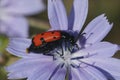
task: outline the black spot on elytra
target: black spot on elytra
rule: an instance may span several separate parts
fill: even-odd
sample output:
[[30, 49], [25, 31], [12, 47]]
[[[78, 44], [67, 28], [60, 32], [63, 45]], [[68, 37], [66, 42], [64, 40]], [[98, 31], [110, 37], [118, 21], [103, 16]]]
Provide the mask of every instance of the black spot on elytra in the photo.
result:
[[41, 35], [44, 35], [44, 33], [41, 33]]
[[41, 40], [43, 44], [46, 43], [43, 37], [39, 39]]
[[53, 34], [56, 32], [51, 32]]
[[56, 37], [53, 37], [53, 39], [56, 39]]
[[45, 39], [43, 37], [39, 39], [42, 41]]

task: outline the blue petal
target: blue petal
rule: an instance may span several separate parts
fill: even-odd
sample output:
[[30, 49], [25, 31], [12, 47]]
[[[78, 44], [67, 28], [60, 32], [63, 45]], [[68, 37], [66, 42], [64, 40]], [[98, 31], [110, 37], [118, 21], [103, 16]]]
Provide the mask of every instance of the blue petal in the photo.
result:
[[43, 0], [22, 0], [18, 1], [14, 0], [9, 0], [11, 1], [8, 0], [8, 2], [7, 7], [4, 7], [4, 8], [6, 11], [7, 12], [10, 14], [24, 15], [32, 15], [36, 13], [40, 13], [39, 12], [44, 10], [45, 9], [45, 5], [43, 4]]
[[[119, 48], [117, 44], [113, 44], [108, 42], [98, 42], [100, 43], [95, 43], [92, 45], [84, 49], [84, 51], [90, 53], [88, 54], [93, 55], [92, 57], [112, 57], [119, 49]], [[96, 55], [94, 55], [94, 54], [95, 54]]]
[[26, 52], [26, 48], [28, 48], [30, 46], [31, 42], [31, 40], [30, 39], [20, 38], [11, 38], [8, 46], [7, 51], [16, 56], [22, 57], [27, 55]]
[[[56, 72], [57, 73], [55, 73], [51, 76], [51, 80], [65, 80], [66, 68], [67, 67], [60, 67], [62, 68], [58, 67], [60, 68], [55, 68], [57, 69]], [[54, 69], [54, 71], [55, 71], [55, 70]]]
[[68, 22], [65, 8], [62, 2], [62, 0], [48, 0], [48, 17], [53, 31], [54, 30], [67, 30], [68, 28]]
[[88, 0], [74, 0], [73, 6], [69, 17], [69, 23], [68, 21], [69, 25], [69, 29], [74, 31], [78, 30], [76, 31], [80, 31], [86, 19], [88, 11]]
[[87, 73], [84, 69], [80, 68], [75, 69], [77, 68], [75, 68], [70, 69], [73, 71], [71, 71], [72, 73], [72, 80], [95, 80], [95, 79], [91, 74]]
[[[111, 58], [89, 58], [87, 59], [88, 58], [81, 60], [84, 62], [92, 65], [100, 68], [104, 70], [104, 73], [106, 71], [107, 73], [104, 74], [107, 74], [107, 75], [107, 76], [111, 76], [109, 77], [114, 79], [110, 79], [113, 80], [118, 80], [118, 76], [120, 76], [120, 60], [119, 59]], [[94, 65], [93, 63], [94, 61]], [[108, 73], [110, 74], [108, 75]]]
[[83, 36], [85, 36], [87, 40], [86, 39], [86, 43], [91, 44], [95, 43], [96, 42], [101, 42], [99, 41], [103, 40], [104, 37], [108, 34], [111, 29], [113, 25], [114, 24], [110, 24], [106, 18], [106, 16], [105, 18], [103, 13], [102, 15], [101, 15], [97, 17], [91, 22], [90, 22], [83, 32], [83, 33], [87, 33]]
[[6, 67], [6, 71], [11, 72], [7, 75], [10, 76], [7, 78], [12, 79], [16, 79], [25, 78], [31, 76], [32, 73], [38, 69], [45, 67], [47, 65], [51, 64], [53, 62], [51, 58], [24, 58], [26, 59], [22, 59], [18, 61], [10, 66]]
[[[20, 16], [9, 15], [7, 16], [3, 16], [2, 20], [0, 21], [1, 23], [0, 29], [1, 33], [3, 33], [9, 36], [10, 37], [28, 37], [28, 22], [24, 17]], [[3, 29], [4, 26], [4, 31]]]
[[[49, 80], [50, 76], [51, 76], [55, 69], [58, 70], [57, 67], [58, 65], [59, 67], [59, 65], [52, 63], [50, 64], [49, 64], [42, 68], [40, 68], [33, 73], [28, 79], [29, 80]], [[48, 69], [48, 67], [49, 67], [49, 68]], [[57, 71], [56, 70], [56, 72], [57, 72]], [[59, 80], [59, 79], [58, 78], [58, 80]]]
[[91, 66], [89, 66], [84, 69], [84, 70], [94, 77], [95, 79], [96, 80], [109, 80], [107, 78], [102, 72], [95, 68]]

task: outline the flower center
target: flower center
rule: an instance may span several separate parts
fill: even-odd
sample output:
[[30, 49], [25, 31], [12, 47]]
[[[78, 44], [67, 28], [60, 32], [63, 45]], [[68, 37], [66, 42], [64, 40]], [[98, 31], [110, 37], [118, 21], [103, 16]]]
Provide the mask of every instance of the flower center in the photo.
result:
[[[53, 59], [54, 58], [53, 60], [60, 64], [64, 64], [67, 68], [68, 65], [77, 66], [72, 62], [75, 60], [84, 58], [82, 56], [78, 57], [72, 58], [72, 54], [74, 54], [74, 52], [75, 52], [80, 49], [77, 49], [76, 45], [71, 45], [69, 42], [68, 44], [62, 43], [62, 48], [55, 50], [55, 51]], [[79, 66], [79, 65], [78, 64], [78, 66]]]

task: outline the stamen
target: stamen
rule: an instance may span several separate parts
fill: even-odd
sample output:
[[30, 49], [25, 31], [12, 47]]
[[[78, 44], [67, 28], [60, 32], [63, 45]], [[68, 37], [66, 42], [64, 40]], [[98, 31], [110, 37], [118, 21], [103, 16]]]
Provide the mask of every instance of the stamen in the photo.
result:
[[63, 63], [61, 66], [61, 68], [63, 68], [65, 64]]
[[66, 43], [65, 46], [67, 51], [67, 49], [72, 53], [73, 48], [73, 44], [72, 46], [70, 42], [65, 42]]
[[84, 56], [80, 56], [80, 57], [71, 58], [71, 60], [81, 59], [85, 57]]
[[68, 44], [66, 40], [64, 40], [62, 46], [63, 44], [64, 51], [66, 51], [68, 47]]
[[55, 52], [59, 55], [62, 56], [62, 54], [56, 50]]
[[79, 50], [81, 48], [76, 44], [73, 45]]
[[73, 44], [72, 46], [71, 43], [68, 41], [64, 40], [65, 41], [62, 41], [61, 47], [62, 53], [61, 57], [62, 56], [66, 53], [63, 53], [68, 50], [72, 53], [73, 48]]

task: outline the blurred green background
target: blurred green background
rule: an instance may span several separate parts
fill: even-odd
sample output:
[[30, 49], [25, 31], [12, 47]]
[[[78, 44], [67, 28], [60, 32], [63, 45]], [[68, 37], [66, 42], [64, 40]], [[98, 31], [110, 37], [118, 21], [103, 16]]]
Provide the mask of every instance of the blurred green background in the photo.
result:
[[[120, 20], [120, 0], [89, 0], [89, 11], [87, 19], [85, 25], [86, 25], [94, 18], [103, 13], [105, 13], [109, 20], [109, 21], [114, 23], [114, 25], [111, 31], [106, 37], [104, 40], [107, 41], [118, 44], [120, 44], [120, 22], [119, 24]], [[0, 35], [0, 53], [2, 53], [2, 56], [0, 58], [0, 80], [8, 80], [6, 74], [7, 76], [7, 74], [4, 69], [4, 67], [13, 63], [17, 60], [19, 59], [17, 57], [12, 55], [8, 53], [5, 49], [7, 46], [8, 42], [8, 38], [6, 36], [2, 35]], [[48, 30], [50, 26], [49, 27], [49, 23], [47, 15], [47, 8], [46, 10], [39, 14], [27, 17], [30, 23], [30, 28], [29, 32], [30, 34], [30, 38], [34, 35], [41, 32], [46, 31]], [[73, 0], [63, 0], [65, 4], [68, 14], [69, 13], [72, 3]], [[114, 57], [119, 58], [120, 58], [120, 52], [117, 52]], [[48, 3], [46, 2], [48, 1], [44, 0], [46, 4]]]

